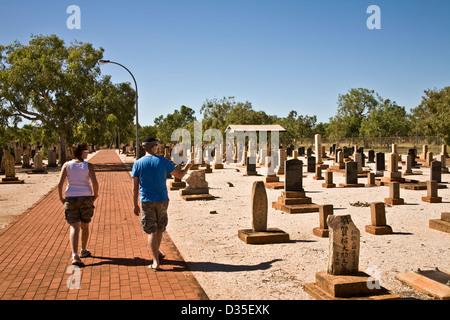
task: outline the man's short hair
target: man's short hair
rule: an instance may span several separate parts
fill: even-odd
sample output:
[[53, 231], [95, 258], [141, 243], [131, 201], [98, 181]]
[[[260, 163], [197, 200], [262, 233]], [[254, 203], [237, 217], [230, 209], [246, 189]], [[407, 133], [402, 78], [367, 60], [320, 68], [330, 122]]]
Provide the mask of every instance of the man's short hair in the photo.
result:
[[160, 141], [160, 140], [153, 137], [149, 137], [145, 138], [142, 142], [142, 145], [145, 147], [149, 146], [150, 147], [159, 143]]

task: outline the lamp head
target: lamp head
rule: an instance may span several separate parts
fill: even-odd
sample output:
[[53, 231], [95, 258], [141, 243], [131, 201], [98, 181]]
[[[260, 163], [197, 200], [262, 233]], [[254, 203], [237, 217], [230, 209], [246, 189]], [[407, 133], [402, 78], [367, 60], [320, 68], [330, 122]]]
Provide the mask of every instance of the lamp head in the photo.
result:
[[110, 63], [110, 60], [98, 60], [98, 62], [101, 66], [102, 65]]

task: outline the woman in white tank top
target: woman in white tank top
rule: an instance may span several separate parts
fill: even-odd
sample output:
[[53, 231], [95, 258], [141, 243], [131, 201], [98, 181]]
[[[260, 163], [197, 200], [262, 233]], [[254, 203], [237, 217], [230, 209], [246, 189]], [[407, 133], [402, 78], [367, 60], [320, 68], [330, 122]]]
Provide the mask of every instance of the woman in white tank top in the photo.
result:
[[[85, 257], [90, 256], [90, 252], [86, 248], [87, 243], [89, 236], [89, 224], [93, 216], [94, 202], [98, 196], [98, 185], [93, 164], [86, 162], [89, 152], [86, 144], [78, 144], [74, 152], [75, 159], [64, 164], [61, 170], [60, 180], [58, 186], [60, 200], [64, 205], [66, 222], [70, 225], [70, 240], [72, 251], [72, 263], [77, 265], [82, 263], [79, 257]], [[78, 254], [78, 244], [81, 232], [81, 247], [80, 254]], [[65, 190], [65, 196], [63, 196], [63, 187], [67, 177], [67, 186]]]

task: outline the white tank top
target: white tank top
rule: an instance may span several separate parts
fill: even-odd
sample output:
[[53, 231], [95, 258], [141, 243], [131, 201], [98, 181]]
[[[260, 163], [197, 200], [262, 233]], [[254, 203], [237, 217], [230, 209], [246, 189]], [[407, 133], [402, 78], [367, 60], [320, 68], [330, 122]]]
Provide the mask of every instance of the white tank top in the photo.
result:
[[90, 182], [89, 173], [88, 162], [84, 161], [78, 163], [73, 160], [68, 163], [66, 170], [68, 183], [65, 192], [65, 196], [69, 197], [92, 196], [92, 190]]

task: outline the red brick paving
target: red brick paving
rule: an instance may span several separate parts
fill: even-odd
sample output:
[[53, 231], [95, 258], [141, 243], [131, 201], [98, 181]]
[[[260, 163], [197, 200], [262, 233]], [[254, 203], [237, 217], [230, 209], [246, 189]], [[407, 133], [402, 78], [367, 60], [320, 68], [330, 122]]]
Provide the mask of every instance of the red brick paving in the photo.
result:
[[[72, 269], [71, 264], [71, 254], [69, 242], [69, 227], [64, 219], [63, 206], [59, 199], [57, 188], [53, 189], [17, 219], [0, 231], [0, 300], [143, 300], [207, 300], [207, 296], [190, 271], [167, 232], [164, 233], [161, 249], [166, 255], [162, 267], [164, 271], [156, 272], [147, 269], [151, 259], [147, 244], [147, 236], [142, 233], [138, 217], [133, 214], [132, 200], [131, 177], [115, 152], [111, 150], [101, 150], [89, 161], [95, 165], [100, 188], [93, 219], [90, 225], [90, 236], [88, 248], [94, 256], [82, 259], [85, 267]], [[78, 290], [77, 285], [76, 278], [80, 279]]]

